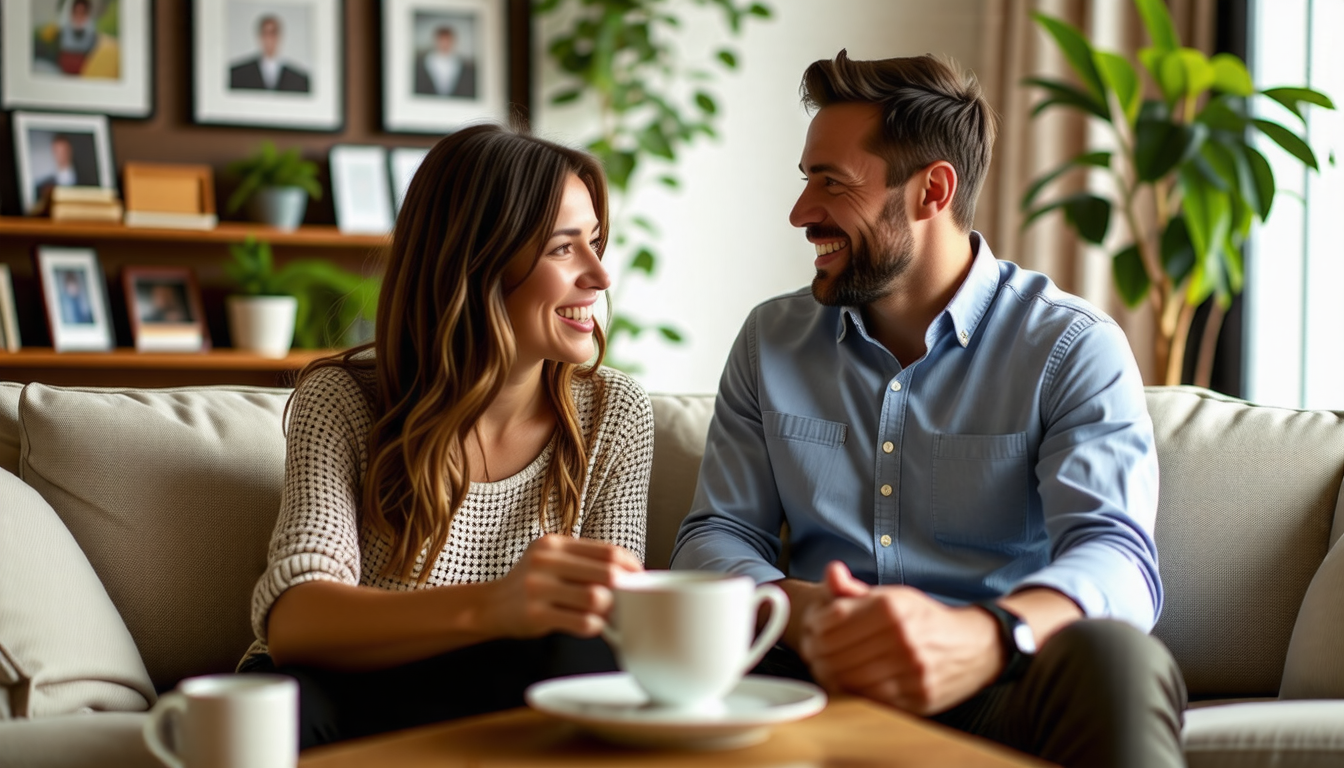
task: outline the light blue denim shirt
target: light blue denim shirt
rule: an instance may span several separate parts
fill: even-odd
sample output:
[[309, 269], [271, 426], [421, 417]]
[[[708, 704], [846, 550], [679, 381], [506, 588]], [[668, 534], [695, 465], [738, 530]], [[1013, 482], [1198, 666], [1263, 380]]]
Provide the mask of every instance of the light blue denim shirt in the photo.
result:
[[970, 234], [975, 261], [962, 287], [926, 332], [927, 353], [907, 368], [866, 332], [860, 310], [820, 306], [806, 289], [766, 301], [753, 310], [736, 340], [722, 377], [694, 501], [677, 539], [672, 567], [745, 573], [760, 582], [780, 579], [781, 523], [789, 523], [789, 576], [819, 582], [828, 561], [842, 560], [868, 584], [911, 585], [953, 605], [991, 598], [1030, 586], [1052, 587], [1073, 599], [1089, 617], [1114, 617], [1149, 630], [1160, 612], [1162, 594], [1152, 533], [1158, 498], [1158, 464], [1140, 375], [1125, 335], [1110, 318], [1081, 299], [1060, 291], [1046, 276], [995, 259], [979, 233]]

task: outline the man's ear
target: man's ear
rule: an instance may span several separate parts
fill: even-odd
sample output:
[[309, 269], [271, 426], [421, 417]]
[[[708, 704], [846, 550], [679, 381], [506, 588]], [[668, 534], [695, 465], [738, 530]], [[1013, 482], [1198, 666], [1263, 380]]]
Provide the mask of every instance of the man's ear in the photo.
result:
[[949, 212], [959, 183], [954, 167], [949, 162], [939, 160], [916, 172], [913, 178], [917, 180], [915, 200], [913, 201], [912, 216], [916, 221], [932, 219], [946, 210]]

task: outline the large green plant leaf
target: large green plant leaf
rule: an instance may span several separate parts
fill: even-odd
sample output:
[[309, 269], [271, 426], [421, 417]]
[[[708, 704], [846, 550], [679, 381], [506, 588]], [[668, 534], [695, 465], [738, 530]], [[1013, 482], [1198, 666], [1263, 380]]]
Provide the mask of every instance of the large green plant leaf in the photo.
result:
[[1179, 175], [1182, 191], [1182, 213], [1194, 251], [1194, 266], [1187, 289], [1187, 302], [1194, 305], [1202, 303], [1217, 287], [1223, 271], [1221, 264], [1222, 253], [1232, 225], [1232, 204], [1228, 193], [1217, 189], [1193, 171], [1184, 171]]
[[1305, 120], [1305, 115], [1303, 111], [1303, 104], [1312, 104], [1333, 110], [1335, 106], [1329, 97], [1312, 89], [1296, 87], [1271, 88], [1260, 93], [1278, 102], [1290, 110], [1301, 119]]
[[1117, 54], [1097, 50], [1094, 54], [1095, 65], [1103, 80], [1116, 97], [1128, 123], [1133, 124], [1139, 112], [1142, 99], [1142, 90], [1137, 73], [1127, 59]]
[[1244, 132], [1249, 123], [1249, 119], [1244, 115], [1244, 106], [1241, 99], [1237, 99], [1234, 105], [1232, 97], [1219, 95], [1210, 98], [1196, 117], [1196, 121], [1206, 125], [1213, 129], [1239, 134]]
[[1210, 133], [1208, 127], [1199, 123], [1181, 124], [1162, 119], [1150, 119], [1141, 114], [1135, 128], [1135, 169], [1141, 181], [1150, 182], [1160, 179], [1198, 152]]
[[1071, 67], [1091, 97], [1104, 105], [1107, 99], [1106, 88], [1094, 63], [1092, 46], [1078, 29], [1064, 21], [1039, 12], [1033, 12], [1032, 17], [1056, 42]]
[[1251, 174], [1256, 191], [1255, 209], [1262, 221], [1267, 219], [1276, 195], [1276, 183], [1271, 166], [1266, 158], [1256, 149], [1248, 145], [1242, 144], [1242, 154], [1246, 161]]
[[1252, 79], [1244, 63], [1237, 56], [1227, 53], [1219, 53], [1212, 57], [1210, 63], [1213, 69], [1214, 79], [1211, 87], [1223, 92], [1239, 96], [1250, 96], [1254, 91]]
[[1161, 52], [1175, 51], [1180, 45], [1171, 17], [1164, 0], [1134, 0], [1154, 48]]
[[1184, 218], [1180, 216], [1173, 216], [1169, 221], [1160, 241], [1161, 255], [1163, 269], [1175, 285], [1182, 284], [1195, 265], [1195, 254]]
[[1049, 95], [1033, 107], [1032, 114], [1033, 118], [1051, 106], [1064, 106], [1080, 110], [1109, 121], [1109, 114], [1104, 104], [1080, 89], [1062, 82], [1041, 78], [1026, 78], [1021, 82], [1046, 89]]
[[1106, 168], [1110, 166], [1112, 156], [1110, 152], [1099, 151], [1083, 153], [1071, 159], [1034, 180], [1022, 198], [1020, 205], [1021, 210], [1029, 209], [1037, 196], [1048, 184], [1072, 169], [1080, 167], [1089, 167]]
[[1143, 262], [1137, 245], [1132, 244], [1114, 255], [1112, 264], [1113, 272], [1117, 290], [1125, 304], [1132, 309], [1137, 307], [1141, 304], [1151, 288], [1151, 281]]
[[1062, 209], [1066, 220], [1084, 240], [1100, 245], [1104, 240], [1109, 226], [1112, 205], [1110, 201], [1097, 195], [1085, 192], [1080, 192], [1041, 206], [1028, 214], [1024, 223], [1024, 227], [1029, 225], [1042, 216], [1056, 209]]
[[1198, 96], [1213, 86], [1215, 79], [1214, 68], [1202, 52], [1192, 48], [1181, 48], [1163, 56], [1159, 69], [1159, 84], [1170, 101], [1181, 98]]
[[1261, 119], [1255, 119], [1251, 123], [1259, 130], [1281, 147], [1313, 170], [1320, 170], [1314, 153], [1308, 145], [1298, 136], [1279, 124]]

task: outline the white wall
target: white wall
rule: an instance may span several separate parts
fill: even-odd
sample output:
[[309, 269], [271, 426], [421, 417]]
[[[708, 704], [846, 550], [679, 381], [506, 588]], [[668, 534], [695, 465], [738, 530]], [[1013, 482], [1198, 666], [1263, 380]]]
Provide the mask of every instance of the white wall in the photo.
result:
[[[670, 321], [685, 332], [688, 342], [677, 347], [647, 336], [618, 350], [645, 368], [637, 378], [651, 392], [714, 392], [730, 346], [750, 308], [764, 299], [805, 286], [811, 281], [814, 250], [786, 219], [802, 183], [797, 167], [809, 118], [799, 103], [798, 84], [807, 65], [847, 47], [850, 57], [866, 59], [934, 53], [953, 55], [964, 68], [979, 69], [978, 43], [988, 0], [768, 0], [774, 19], [748, 22], [744, 36], [731, 41], [718, 16], [685, 0], [674, 0], [689, 21], [677, 40], [689, 56], [706, 57], [725, 42], [739, 52], [740, 68], [712, 84], [720, 106], [720, 141], [692, 148], [677, 167], [684, 186], [679, 192], [667, 192], [657, 183], [643, 186], [635, 204], [661, 227], [659, 272], [652, 281], [615, 274], [622, 309], [647, 321]], [[545, 52], [555, 26], [554, 19], [542, 19], [534, 29], [535, 132], [574, 145], [596, 133], [591, 105], [552, 107], [546, 102], [559, 81]]]

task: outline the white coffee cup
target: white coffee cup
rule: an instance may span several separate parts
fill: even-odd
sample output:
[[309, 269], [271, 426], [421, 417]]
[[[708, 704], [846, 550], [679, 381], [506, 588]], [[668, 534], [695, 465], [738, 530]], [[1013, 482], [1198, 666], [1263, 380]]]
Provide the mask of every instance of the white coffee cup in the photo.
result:
[[[789, 614], [789, 602], [784, 592], [773, 584], [756, 585], [750, 577], [698, 571], [647, 571], [623, 575], [615, 584], [612, 617], [602, 634], [614, 649], [621, 667], [630, 674], [656, 705], [685, 710], [704, 711], [722, 708], [722, 699], [763, 656], [785, 630]], [[752, 635], [760, 605], [766, 601], [771, 605], [769, 620], [753, 643]]]
[[[298, 685], [292, 677], [264, 674], [222, 674], [190, 678], [181, 682], [177, 690], [160, 697], [143, 729], [144, 739], [151, 752], [170, 768], [294, 768], [298, 757]], [[173, 732], [167, 741], [164, 735], [166, 727]]]

